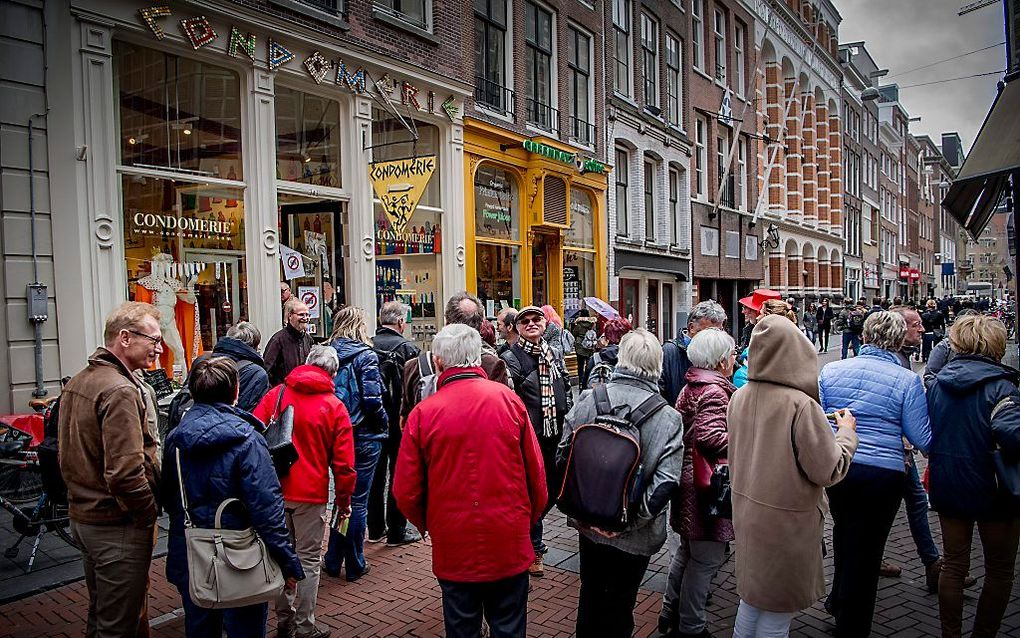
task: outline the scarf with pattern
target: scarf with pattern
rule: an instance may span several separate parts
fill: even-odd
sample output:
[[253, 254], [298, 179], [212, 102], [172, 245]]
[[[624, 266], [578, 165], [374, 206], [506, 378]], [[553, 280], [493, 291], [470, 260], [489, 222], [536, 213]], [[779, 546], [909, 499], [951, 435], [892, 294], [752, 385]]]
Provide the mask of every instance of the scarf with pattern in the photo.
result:
[[541, 395], [542, 425], [542, 436], [547, 438], [557, 434], [556, 402], [553, 383], [559, 376], [559, 371], [553, 350], [543, 338], [536, 344], [522, 338], [519, 342], [524, 352], [537, 357], [538, 363], [538, 377]]

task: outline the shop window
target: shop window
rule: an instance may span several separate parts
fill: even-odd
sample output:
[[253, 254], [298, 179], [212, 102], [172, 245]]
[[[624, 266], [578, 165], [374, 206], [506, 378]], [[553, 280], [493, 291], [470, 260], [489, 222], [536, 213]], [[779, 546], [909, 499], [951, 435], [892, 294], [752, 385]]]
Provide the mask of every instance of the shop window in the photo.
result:
[[123, 226], [129, 300], [151, 303], [160, 310], [164, 349], [158, 365], [172, 378], [182, 381], [196, 356], [212, 349], [230, 326], [248, 317], [247, 276], [245, 264], [245, 221], [242, 189], [213, 187], [183, 181], [122, 174]]
[[679, 336], [674, 333], [673, 324], [673, 284], [663, 283], [662, 286], [662, 336], [663, 340], [673, 339]]
[[477, 295], [485, 306], [487, 316], [494, 316], [505, 306], [520, 307], [521, 295], [520, 248], [516, 246], [478, 243], [476, 247], [476, 259]]
[[114, 41], [115, 81], [119, 104], [120, 163], [127, 167], [168, 169], [232, 180], [242, 180], [241, 144], [240, 87], [238, 75], [228, 69], [119, 41]]
[[518, 191], [516, 180], [510, 172], [490, 164], [482, 164], [476, 171], [474, 184], [475, 194], [475, 234], [478, 239], [496, 239], [514, 241], [519, 240], [519, 221]]
[[596, 296], [596, 256], [594, 251], [565, 250], [563, 254], [564, 272], [564, 284], [563, 289], [565, 318], [572, 319], [582, 309], [585, 297]]
[[[439, 327], [443, 296], [441, 255], [443, 248], [443, 213], [440, 187], [439, 130], [436, 126], [404, 118], [407, 127], [396, 116], [375, 108], [373, 126], [373, 167], [386, 166], [376, 177], [374, 208], [376, 235], [376, 299], [378, 307], [389, 300], [400, 300], [410, 307], [410, 321], [407, 336], [426, 350]], [[407, 195], [405, 202], [412, 202], [418, 191], [422, 196], [413, 208], [408, 203], [404, 211], [398, 206], [385, 207], [379, 193], [382, 188], [390, 195]], [[399, 171], [406, 171], [407, 179], [393, 179]], [[430, 177], [423, 177], [422, 170], [431, 171]]]
[[570, 226], [565, 239], [565, 246], [590, 249], [594, 249], [594, 199], [588, 191], [576, 188], [570, 188]]
[[276, 167], [277, 179], [329, 187], [341, 187], [340, 159], [341, 155], [339, 106], [334, 101], [278, 85], [275, 97], [276, 150], [277, 154]]

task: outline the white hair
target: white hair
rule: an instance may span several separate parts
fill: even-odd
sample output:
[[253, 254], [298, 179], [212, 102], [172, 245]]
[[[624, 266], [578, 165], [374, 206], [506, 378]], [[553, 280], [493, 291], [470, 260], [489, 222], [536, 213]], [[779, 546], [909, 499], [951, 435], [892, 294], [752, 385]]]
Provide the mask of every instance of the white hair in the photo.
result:
[[728, 333], [716, 328], [709, 328], [700, 331], [693, 337], [687, 348], [687, 355], [694, 367], [713, 370], [733, 352], [735, 345], [734, 340]]
[[331, 377], [335, 376], [339, 368], [338, 356], [336, 350], [331, 346], [321, 344], [312, 346], [305, 362], [306, 364], [318, 367], [328, 373]]
[[688, 324], [696, 324], [703, 320], [718, 326], [723, 326], [727, 320], [726, 312], [720, 304], [712, 300], [707, 300], [701, 302], [694, 306], [688, 318]]
[[227, 337], [234, 338], [239, 340], [257, 350], [261, 340], [261, 333], [255, 325], [246, 321], [241, 321], [229, 328], [226, 334]]
[[620, 339], [617, 368], [622, 368], [639, 375], [658, 379], [662, 375], [663, 353], [661, 345], [655, 335], [644, 329], [638, 328], [627, 333]]
[[466, 324], [448, 324], [435, 335], [432, 344], [432, 352], [434, 356], [442, 361], [444, 368], [459, 368], [480, 366], [482, 342], [480, 334], [477, 330]]

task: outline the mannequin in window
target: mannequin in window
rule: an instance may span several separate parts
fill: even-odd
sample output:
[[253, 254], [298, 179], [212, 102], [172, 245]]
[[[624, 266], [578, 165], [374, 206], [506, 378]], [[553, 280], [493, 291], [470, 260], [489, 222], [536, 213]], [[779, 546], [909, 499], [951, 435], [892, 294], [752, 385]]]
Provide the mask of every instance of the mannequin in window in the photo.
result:
[[160, 310], [160, 326], [166, 351], [161, 357], [160, 365], [172, 378], [174, 364], [179, 365], [182, 373], [186, 373], [191, 362], [201, 351], [201, 341], [197, 337], [197, 319], [195, 311], [194, 281], [187, 287], [171, 274], [172, 255], [158, 252], [151, 260], [151, 271], [149, 275], [138, 280], [135, 292], [135, 300], [151, 303]]

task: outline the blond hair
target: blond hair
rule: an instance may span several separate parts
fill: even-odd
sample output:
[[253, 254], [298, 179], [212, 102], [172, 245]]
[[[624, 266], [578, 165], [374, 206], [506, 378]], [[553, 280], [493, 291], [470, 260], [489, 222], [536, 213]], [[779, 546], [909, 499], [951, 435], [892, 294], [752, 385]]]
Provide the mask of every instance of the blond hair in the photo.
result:
[[130, 330], [138, 328], [145, 317], [150, 316], [158, 322], [161, 317], [159, 310], [151, 304], [140, 302], [126, 302], [113, 311], [106, 319], [104, 329], [104, 341], [106, 345], [111, 345], [122, 330]]
[[972, 354], [986, 357], [999, 361], [1005, 356], [1007, 333], [1005, 326], [998, 318], [982, 315], [968, 315], [958, 318], [951, 327], [949, 335], [950, 345], [955, 353], [965, 355]]
[[772, 315], [778, 315], [783, 316], [792, 321], [795, 325], [798, 323], [796, 314], [785, 300], [771, 299], [764, 302], [758, 316], [762, 317]]
[[332, 341], [342, 338], [358, 341], [371, 345], [367, 330], [366, 317], [365, 313], [361, 308], [354, 306], [347, 306], [337, 311], [333, 318], [334, 326], [330, 339]]

